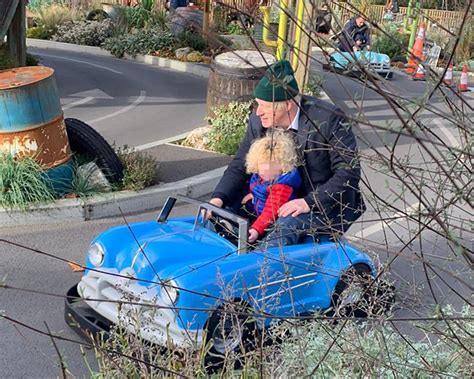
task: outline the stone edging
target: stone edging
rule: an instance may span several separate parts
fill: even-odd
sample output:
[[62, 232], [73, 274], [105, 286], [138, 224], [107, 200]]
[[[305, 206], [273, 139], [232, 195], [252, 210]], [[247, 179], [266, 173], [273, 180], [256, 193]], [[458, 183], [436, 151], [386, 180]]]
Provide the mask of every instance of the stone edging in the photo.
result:
[[108, 194], [102, 194], [85, 200], [75, 199], [62, 199], [53, 204], [45, 205], [27, 211], [13, 210], [7, 210], [0, 207], [0, 227], [11, 227], [21, 225], [52, 224], [67, 221], [84, 221], [125, 215], [137, 212], [149, 211], [161, 207], [169, 196], [179, 194], [197, 198], [212, 192], [226, 167], [222, 167], [205, 173], [176, 182], [157, 185], [138, 192], [125, 191]]

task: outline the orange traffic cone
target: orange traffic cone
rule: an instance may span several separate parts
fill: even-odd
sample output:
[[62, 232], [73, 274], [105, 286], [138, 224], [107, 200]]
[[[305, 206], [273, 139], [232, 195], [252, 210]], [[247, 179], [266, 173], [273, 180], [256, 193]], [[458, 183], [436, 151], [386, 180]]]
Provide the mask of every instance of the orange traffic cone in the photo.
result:
[[451, 65], [450, 63], [446, 72], [443, 80], [445, 85], [452, 85], [453, 81], [453, 65], [451, 62]]
[[419, 64], [416, 72], [414, 76], [413, 75], [413, 80], [417, 80], [422, 81], [420, 80], [425, 80], [425, 72], [423, 66], [420, 64]]
[[468, 85], [468, 71], [467, 64], [465, 64], [464, 63], [463, 68], [461, 75], [460, 82], [458, 86], [458, 90], [461, 92], [465, 92], [469, 90]]
[[425, 37], [425, 27], [424, 23], [421, 23], [417, 34], [416, 39], [409, 58], [408, 63], [406, 70], [406, 73], [410, 74], [414, 74], [419, 62], [423, 60], [423, 52]]

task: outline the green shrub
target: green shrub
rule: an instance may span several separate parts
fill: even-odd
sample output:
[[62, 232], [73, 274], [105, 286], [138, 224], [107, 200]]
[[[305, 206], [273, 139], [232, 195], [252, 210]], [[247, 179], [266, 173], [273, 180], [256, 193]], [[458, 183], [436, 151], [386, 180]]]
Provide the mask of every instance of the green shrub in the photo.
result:
[[158, 163], [155, 158], [146, 153], [128, 149], [129, 147], [125, 146], [122, 148], [117, 149], [117, 153], [124, 167], [124, 176], [120, 188], [126, 190], [138, 191], [155, 183], [157, 178]]
[[107, 39], [104, 44], [104, 48], [110, 51], [114, 55], [118, 57], [123, 57], [125, 53], [135, 57], [138, 54], [148, 54], [163, 49], [173, 49], [176, 45], [176, 39], [170, 32], [156, 29], [147, 29]]
[[8, 48], [6, 44], [0, 44], [0, 70], [7, 69], [13, 67], [14, 65], [13, 59], [11, 57]]
[[102, 46], [106, 40], [114, 35], [114, 25], [113, 21], [109, 19], [106, 19], [102, 21], [74, 21], [65, 23], [58, 27], [57, 31], [52, 38], [55, 41], [92, 46]]
[[54, 0], [29, 0], [27, 6], [28, 7], [30, 11], [34, 12], [42, 8], [44, 8], [50, 6], [52, 3], [53, 5]]
[[19, 208], [25, 210], [32, 204], [49, 202], [54, 200], [54, 195], [48, 182], [44, 176], [44, 172], [36, 161], [32, 158], [16, 159], [11, 154], [0, 154], [0, 206], [7, 208]]
[[385, 29], [386, 34], [384, 33], [379, 35], [375, 40], [372, 46], [372, 50], [381, 53], [388, 55], [391, 58], [401, 55], [406, 55], [406, 50], [408, 46], [409, 39], [408, 35], [399, 33], [395, 24], [389, 24]]
[[233, 23], [227, 24], [224, 30], [224, 31], [227, 34], [240, 35], [246, 35], [247, 33], [246, 29], [243, 28], [241, 24], [234, 22]]
[[202, 52], [202, 51], [206, 49], [208, 45], [206, 40], [203, 38], [201, 34], [195, 33], [188, 31], [186, 31], [180, 34], [179, 34], [178, 38], [177, 47], [190, 47], [194, 50]]
[[211, 128], [208, 136], [210, 149], [224, 154], [232, 155], [236, 152], [245, 133], [247, 126], [247, 124], [252, 107], [252, 102], [238, 103], [240, 102], [232, 102], [225, 106], [217, 107], [213, 109], [214, 117], [208, 118]]
[[36, 27], [28, 28], [26, 34], [27, 38], [41, 39], [46, 40], [50, 40], [54, 33], [54, 30], [50, 29], [46, 29], [46, 28], [42, 26], [38, 26]]
[[323, 84], [322, 80], [323, 80], [321, 76], [317, 75], [310, 74], [308, 81], [304, 87], [303, 90], [304, 94], [318, 98], [322, 97], [322, 84]]

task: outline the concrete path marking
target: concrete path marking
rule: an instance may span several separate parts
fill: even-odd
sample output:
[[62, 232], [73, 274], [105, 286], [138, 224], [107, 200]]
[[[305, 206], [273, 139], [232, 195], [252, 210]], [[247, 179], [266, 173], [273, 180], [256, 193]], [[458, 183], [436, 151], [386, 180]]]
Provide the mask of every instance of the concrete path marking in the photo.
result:
[[137, 146], [134, 147], [133, 150], [138, 151], [140, 151], [148, 149], [165, 144], [177, 141], [186, 138], [189, 134], [191, 132], [186, 132], [175, 136], [155, 141], [145, 144]]
[[146, 91], [142, 90], [141, 92], [140, 90], [140, 95], [133, 103], [107, 115], [99, 117], [95, 119], [84, 121], [87, 123], [94, 123], [117, 116], [117, 115], [122, 114], [131, 110], [136, 107], [144, 101], [146, 97]]
[[47, 54], [41, 53], [41, 56], [53, 58], [62, 60], [71, 61], [88, 65], [96, 67], [102, 69], [121, 75], [123, 75], [123, 73], [119, 71], [111, 69], [111, 68], [104, 66], [92, 63], [85, 61], [74, 59], [62, 57], [54, 55]]
[[400, 211], [396, 213], [391, 221], [387, 222], [383, 219], [375, 224], [361, 230], [348, 238], [351, 239], [368, 238], [367, 237], [378, 232], [384, 228], [384, 226], [387, 227], [397, 222], [401, 218], [407, 217], [415, 213], [414, 211], [418, 208], [420, 203], [416, 202], [408, 207], [404, 213]]
[[69, 109], [73, 108], [73, 107], [81, 105], [89, 102], [95, 99], [94, 97], [85, 97], [85, 98], [72, 102], [62, 106], [63, 111]]

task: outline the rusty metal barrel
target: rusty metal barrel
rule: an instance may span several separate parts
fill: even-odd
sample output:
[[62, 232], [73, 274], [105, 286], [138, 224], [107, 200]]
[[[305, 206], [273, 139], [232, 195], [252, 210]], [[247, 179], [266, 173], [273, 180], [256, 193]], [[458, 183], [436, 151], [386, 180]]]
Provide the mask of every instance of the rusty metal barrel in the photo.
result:
[[208, 80], [207, 103], [207, 113], [210, 118], [213, 115], [212, 108], [228, 104], [233, 101], [243, 102], [252, 100], [254, 96], [253, 92], [259, 80], [263, 77], [268, 66], [275, 62], [275, 58], [270, 54], [257, 51], [243, 50], [235, 50], [237, 51], [227, 52], [216, 56], [211, 65], [211, 72]]
[[33, 67], [23, 67], [0, 71], [0, 152], [11, 154], [17, 158], [32, 157], [40, 164], [50, 178], [67, 181], [72, 172], [64, 167], [70, 165], [71, 152], [66, 131], [59, 95], [52, 68], [41, 66]]

